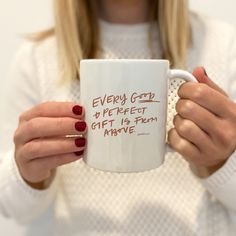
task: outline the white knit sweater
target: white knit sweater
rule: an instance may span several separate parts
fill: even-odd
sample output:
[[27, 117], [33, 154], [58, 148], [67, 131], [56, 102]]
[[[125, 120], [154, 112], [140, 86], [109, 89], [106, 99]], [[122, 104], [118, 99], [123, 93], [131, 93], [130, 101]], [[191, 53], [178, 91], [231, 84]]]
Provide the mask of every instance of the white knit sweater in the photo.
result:
[[[156, 169], [140, 173], [112, 173], [99, 171], [86, 166], [82, 160], [59, 168], [52, 184], [47, 190], [40, 191], [30, 188], [22, 179], [17, 169], [14, 158], [13, 133], [17, 126], [19, 114], [37, 104], [46, 101], [80, 101], [80, 91], [79, 82], [75, 81], [68, 86], [59, 87], [56, 43], [54, 37], [40, 43], [27, 43], [17, 54], [12, 66], [8, 92], [5, 95], [5, 107], [0, 109], [0, 213], [24, 223], [28, 223], [29, 235], [54, 235], [58, 236], [95, 235], [110, 236], [127, 235], [194, 236], [221, 236], [236, 235], [236, 170], [236, 154], [234, 153], [223, 167], [207, 179], [200, 180], [192, 174], [186, 161], [176, 153], [167, 154], [164, 165]], [[236, 42], [234, 30], [230, 26], [204, 18], [192, 15], [193, 41], [188, 58], [188, 71], [199, 65], [204, 65], [209, 75], [236, 101]], [[142, 24], [130, 26], [112, 24], [101, 22], [103, 58], [150, 58], [150, 51], [148, 45], [148, 24]], [[168, 128], [172, 123], [175, 104], [177, 100], [176, 91], [181, 81], [176, 80], [171, 84], [169, 96], [169, 109]], [[158, 40], [158, 32], [154, 33], [154, 47], [157, 57], [161, 55]]]

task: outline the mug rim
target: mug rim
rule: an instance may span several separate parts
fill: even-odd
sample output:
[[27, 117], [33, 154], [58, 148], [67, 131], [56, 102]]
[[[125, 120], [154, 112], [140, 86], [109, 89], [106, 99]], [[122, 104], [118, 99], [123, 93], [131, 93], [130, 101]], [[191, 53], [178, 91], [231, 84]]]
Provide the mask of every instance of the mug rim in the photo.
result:
[[80, 60], [80, 63], [115, 63], [119, 62], [117, 63], [123, 62], [124, 64], [124, 62], [141, 63], [158, 63], [169, 64], [169, 60], [163, 59], [84, 59]]

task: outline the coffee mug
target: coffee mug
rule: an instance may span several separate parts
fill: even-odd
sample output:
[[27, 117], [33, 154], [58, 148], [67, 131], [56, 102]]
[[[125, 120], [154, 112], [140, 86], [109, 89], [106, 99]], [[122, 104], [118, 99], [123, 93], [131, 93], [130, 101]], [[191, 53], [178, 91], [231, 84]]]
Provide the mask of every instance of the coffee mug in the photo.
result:
[[124, 59], [93, 59], [89, 60], [82, 60], [80, 64], [80, 93], [81, 103], [85, 110], [85, 120], [88, 126], [87, 139], [87, 146], [83, 159], [88, 166], [104, 171], [119, 172], [137, 172], [144, 171], [156, 168], [163, 164], [166, 150], [166, 128], [168, 96], [168, 82], [170, 79], [181, 78], [187, 81], [196, 81], [193, 75], [186, 71], [182, 70], [172, 70], [170, 69], [168, 60], [146, 60]]

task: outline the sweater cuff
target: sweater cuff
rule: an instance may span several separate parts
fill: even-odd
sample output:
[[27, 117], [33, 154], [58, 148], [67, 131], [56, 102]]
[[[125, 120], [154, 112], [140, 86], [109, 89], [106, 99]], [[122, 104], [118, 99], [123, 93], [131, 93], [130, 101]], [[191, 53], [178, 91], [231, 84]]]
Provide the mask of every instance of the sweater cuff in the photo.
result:
[[224, 165], [218, 170], [206, 179], [202, 179], [200, 180], [206, 189], [214, 196], [226, 206], [231, 209], [236, 211], [236, 197], [235, 199], [236, 193], [236, 150], [230, 157]]
[[219, 187], [222, 185], [225, 185], [230, 179], [235, 178], [236, 178], [236, 151], [235, 151], [221, 168], [214, 173], [209, 177], [204, 180], [203, 179], [203, 183], [208, 185], [208, 186], [212, 188]]
[[34, 189], [27, 184], [22, 178], [15, 161], [14, 157], [14, 153], [11, 151], [4, 156], [3, 162], [0, 165], [0, 190], [1, 194], [0, 199], [0, 205], [2, 205], [4, 215], [8, 217], [12, 217], [17, 221], [21, 223], [26, 223], [38, 217], [45, 212], [53, 201], [57, 190], [57, 174], [51, 184], [48, 188], [44, 190], [40, 190]]

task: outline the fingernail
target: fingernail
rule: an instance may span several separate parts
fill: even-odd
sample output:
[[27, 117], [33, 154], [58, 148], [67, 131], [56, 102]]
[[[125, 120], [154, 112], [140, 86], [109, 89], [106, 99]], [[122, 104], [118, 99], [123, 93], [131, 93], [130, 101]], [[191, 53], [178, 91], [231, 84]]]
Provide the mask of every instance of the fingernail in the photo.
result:
[[86, 139], [84, 138], [79, 138], [75, 139], [75, 145], [78, 147], [84, 147], [86, 142]]
[[203, 71], [206, 77], [207, 76], [208, 78], [208, 75], [204, 67], [202, 67]]
[[83, 155], [84, 151], [84, 150], [76, 152], [75, 153], [76, 156], [80, 156]]
[[76, 105], [72, 108], [72, 112], [76, 115], [81, 115], [82, 113], [83, 108], [81, 106], [77, 105]]
[[84, 122], [79, 122], [81, 121], [75, 123], [75, 128], [76, 130], [81, 132], [84, 131], [85, 131], [86, 127], [86, 123]]

